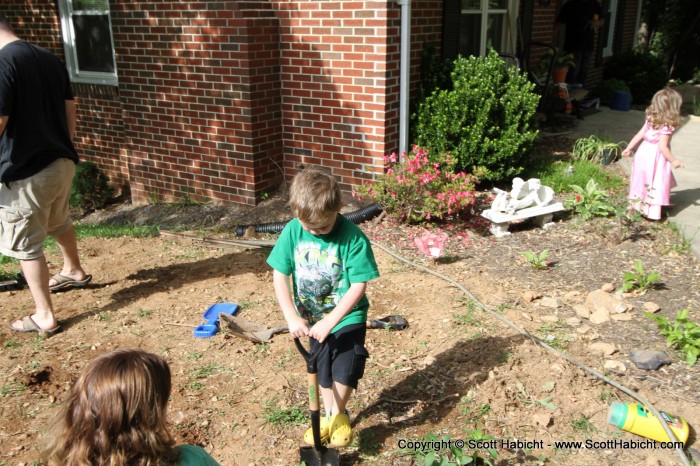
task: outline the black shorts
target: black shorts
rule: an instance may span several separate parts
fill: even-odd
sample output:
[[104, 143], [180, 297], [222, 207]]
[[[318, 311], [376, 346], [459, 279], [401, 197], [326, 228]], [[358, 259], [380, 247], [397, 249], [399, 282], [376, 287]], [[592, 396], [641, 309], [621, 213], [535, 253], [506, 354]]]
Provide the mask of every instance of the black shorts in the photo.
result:
[[[365, 347], [366, 324], [354, 324], [343, 328], [337, 332], [329, 335], [317, 358], [317, 365], [319, 385], [324, 388], [331, 388], [334, 381], [356, 389], [359, 381], [364, 373], [366, 360], [369, 354]], [[311, 337], [311, 344], [312, 352], [315, 352], [319, 343]]]

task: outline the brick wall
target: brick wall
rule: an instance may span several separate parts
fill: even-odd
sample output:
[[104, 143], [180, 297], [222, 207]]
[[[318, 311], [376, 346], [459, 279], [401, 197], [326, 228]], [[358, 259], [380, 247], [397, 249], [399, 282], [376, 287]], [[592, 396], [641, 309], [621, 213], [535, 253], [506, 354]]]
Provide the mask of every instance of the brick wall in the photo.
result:
[[[103, 167], [117, 187], [130, 186], [133, 202], [199, 200], [252, 205], [294, 175], [303, 164], [315, 164], [331, 169], [346, 190], [383, 172], [382, 156], [399, 148], [400, 6], [396, 1], [342, 0], [275, 0], [206, 2], [112, 0], [110, 4], [119, 78], [119, 87], [74, 85], [79, 111], [76, 145], [82, 157]], [[4, 0], [0, 10], [16, 20], [18, 34], [64, 57], [55, 0]], [[424, 43], [441, 44], [443, 0], [413, 0], [412, 4], [411, 39], [411, 91], [414, 96], [420, 79], [420, 60]], [[559, 0], [545, 6], [535, 3], [532, 39], [549, 42]]]
[[398, 110], [398, 47], [399, 10], [395, 2], [377, 1], [343, 1], [301, 0], [296, 2], [274, 1], [280, 21], [281, 43], [282, 116], [284, 131], [285, 172], [289, 180], [305, 164], [319, 165], [331, 169], [345, 191], [382, 170], [382, 155], [396, 146]]

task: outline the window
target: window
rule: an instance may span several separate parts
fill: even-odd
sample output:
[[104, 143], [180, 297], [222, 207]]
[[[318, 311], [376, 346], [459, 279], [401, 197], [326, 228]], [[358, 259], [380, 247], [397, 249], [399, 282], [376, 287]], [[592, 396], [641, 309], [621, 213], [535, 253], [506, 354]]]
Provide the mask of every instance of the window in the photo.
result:
[[445, 0], [444, 33], [443, 39], [446, 58], [452, 58], [458, 54], [465, 56], [484, 56], [490, 47], [497, 51], [503, 53], [511, 53], [515, 51], [515, 40], [516, 42], [514, 15], [516, 4], [515, 0]]
[[62, 27], [67, 66], [73, 82], [100, 84], [117, 85], [117, 77], [111, 23], [108, 0], [58, 0]]
[[604, 35], [605, 41], [603, 44], [603, 57], [607, 57], [613, 55], [614, 51], [613, 47], [615, 34], [615, 28], [617, 20], [617, 0], [609, 0], [607, 7], [607, 11], [604, 11], [604, 17], [606, 18], [606, 22], [601, 29], [603, 28], [607, 29], [607, 34]]

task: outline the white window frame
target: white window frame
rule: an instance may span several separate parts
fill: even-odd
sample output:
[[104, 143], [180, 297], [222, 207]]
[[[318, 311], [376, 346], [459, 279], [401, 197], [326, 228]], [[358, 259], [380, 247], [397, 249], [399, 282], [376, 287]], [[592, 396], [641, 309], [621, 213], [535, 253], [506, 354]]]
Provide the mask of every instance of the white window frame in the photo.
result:
[[480, 56], [486, 56], [488, 43], [487, 45], [488, 18], [489, 14], [503, 14], [505, 17], [502, 41], [503, 45], [502, 50], [497, 50], [497, 52], [504, 53], [514, 53], [516, 48], [516, 36], [515, 32], [516, 22], [516, 15], [510, 13], [516, 10], [518, 0], [506, 0], [506, 8], [489, 9], [489, 0], [480, 0], [480, 9], [461, 9], [461, 15], [481, 15], [480, 34], [480, 42], [479, 46]]
[[618, 4], [618, 0], [609, 0], [609, 8], [608, 12], [603, 13], [605, 14], [609, 12], [609, 16], [607, 19], [607, 24], [603, 25], [603, 27], [607, 27], [607, 42], [608, 43], [604, 44], [602, 55], [604, 57], [609, 57], [613, 55], [614, 51], [614, 44], [615, 28], [617, 16]]
[[[77, 51], [75, 40], [75, 31], [73, 25], [72, 17], [74, 13], [73, 6], [73, 0], [58, 0], [58, 5], [66, 59], [66, 63], [70, 76], [72, 82], [81, 83], [109, 85], [118, 86], [118, 80], [111, 19], [111, 15], [108, 7], [106, 11], [102, 10], [94, 10], [101, 15], [107, 14], [109, 25], [109, 32], [112, 44], [112, 57], [114, 61], [114, 72], [81, 71], [78, 64]], [[84, 14], [91, 14], [87, 10]]]

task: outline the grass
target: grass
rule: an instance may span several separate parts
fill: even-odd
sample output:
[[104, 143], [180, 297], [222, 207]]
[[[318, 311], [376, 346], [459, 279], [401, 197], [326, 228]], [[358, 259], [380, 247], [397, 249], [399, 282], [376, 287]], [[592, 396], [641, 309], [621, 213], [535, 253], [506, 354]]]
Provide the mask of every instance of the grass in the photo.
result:
[[542, 185], [549, 186], [556, 192], [572, 192], [571, 185], [585, 186], [589, 179], [594, 179], [600, 188], [607, 191], [618, 191], [626, 187], [627, 181], [623, 178], [607, 170], [599, 164], [584, 160], [574, 161], [552, 161], [548, 159], [537, 159], [521, 178], [539, 178]]
[[287, 407], [280, 407], [277, 398], [273, 397], [272, 399], [265, 401], [263, 408], [263, 414], [266, 422], [267, 422], [278, 427], [290, 427], [307, 424], [307, 408], [302, 405], [298, 405]]
[[[74, 225], [77, 239], [92, 238], [104, 238], [133, 237], [137, 238], [146, 237], [154, 237], [159, 235], [159, 228], [156, 226], [122, 226], [100, 225]], [[17, 279], [17, 275], [20, 271], [19, 262], [15, 259], [0, 254], [0, 281]], [[55, 240], [51, 237], [47, 237], [43, 244], [44, 248], [50, 249], [58, 247]]]

